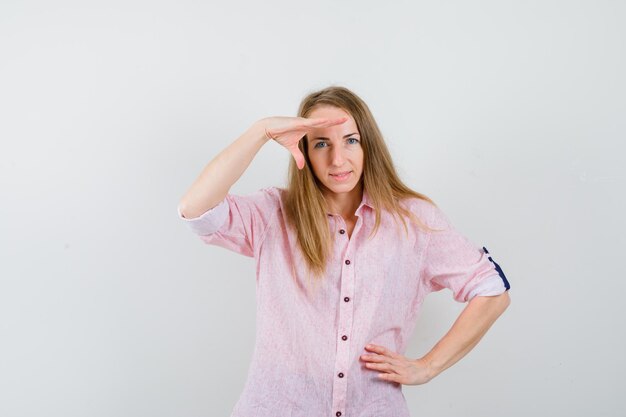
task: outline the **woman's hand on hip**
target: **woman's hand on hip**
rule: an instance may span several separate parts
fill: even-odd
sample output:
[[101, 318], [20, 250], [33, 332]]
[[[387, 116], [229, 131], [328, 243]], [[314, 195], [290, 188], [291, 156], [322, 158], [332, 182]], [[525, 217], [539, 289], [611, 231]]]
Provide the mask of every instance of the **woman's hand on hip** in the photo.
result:
[[433, 374], [425, 361], [418, 359], [411, 359], [390, 350], [382, 346], [372, 344], [365, 347], [365, 349], [373, 353], [361, 355], [360, 359], [365, 362], [365, 367], [373, 371], [379, 372], [378, 377], [383, 380], [408, 385], [418, 385], [427, 383], [433, 378]]

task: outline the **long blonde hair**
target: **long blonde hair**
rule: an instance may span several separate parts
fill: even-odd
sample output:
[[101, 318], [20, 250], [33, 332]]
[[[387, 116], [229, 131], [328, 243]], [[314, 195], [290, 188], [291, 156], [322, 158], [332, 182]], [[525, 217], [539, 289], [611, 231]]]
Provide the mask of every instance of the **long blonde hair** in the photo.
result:
[[[382, 135], [371, 112], [365, 102], [349, 89], [339, 86], [331, 86], [307, 95], [299, 105], [298, 117], [307, 117], [317, 105], [329, 105], [340, 108], [349, 113], [354, 119], [361, 137], [361, 145], [364, 153], [362, 181], [363, 190], [367, 192], [375, 209], [375, 225], [370, 238], [376, 233], [381, 221], [381, 208], [393, 213], [395, 219], [400, 218], [407, 233], [406, 216], [421, 228], [431, 230], [412, 213], [400, 204], [401, 199], [416, 198], [435, 203], [425, 195], [411, 189], [400, 180]], [[298, 169], [294, 159], [290, 160], [287, 192], [284, 204], [288, 222], [295, 228], [299, 247], [310, 272], [319, 278], [324, 273], [333, 245], [327, 214], [327, 203], [321, 191], [319, 181], [313, 173], [308, 153], [308, 137], [305, 135], [298, 145], [305, 158], [306, 163], [303, 169]]]

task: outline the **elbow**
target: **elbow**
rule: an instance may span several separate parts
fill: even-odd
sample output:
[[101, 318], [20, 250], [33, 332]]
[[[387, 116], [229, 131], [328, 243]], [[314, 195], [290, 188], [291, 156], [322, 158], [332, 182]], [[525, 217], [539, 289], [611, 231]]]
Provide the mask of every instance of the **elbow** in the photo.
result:
[[184, 214], [185, 210], [185, 209], [182, 201], [180, 201], [177, 206], [177, 210], [180, 216], [184, 218], [189, 218]]
[[509, 292], [507, 289], [502, 295], [506, 303], [505, 304], [507, 308], [510, 305], [511, 301], [510, 297]]
[[510, 296], [509, 295], [508, 290], [496, 297], [500, 300], [500, 306], [501, 312], [500, 314], [506, 310], [509, 306], [511, 302]]

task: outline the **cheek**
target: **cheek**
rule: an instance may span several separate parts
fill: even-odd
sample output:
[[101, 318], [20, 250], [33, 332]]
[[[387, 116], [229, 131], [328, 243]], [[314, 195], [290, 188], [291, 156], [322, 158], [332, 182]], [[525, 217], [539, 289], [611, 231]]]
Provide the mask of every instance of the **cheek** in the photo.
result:
[[354, 165], [360, 169], [360, 170], [363, 168], [364, 158], [363, 152], [360, 148], [359, 151], [355, 153], [353, 160], [354, 161]]
[[309, 155], [309, 159], [311, 163], [311, 168], [315, 175], [319, 177], [320, 170], [322, 167], [322, 163], [320, 162], [318, 157], [315, 157], [310, 154]]

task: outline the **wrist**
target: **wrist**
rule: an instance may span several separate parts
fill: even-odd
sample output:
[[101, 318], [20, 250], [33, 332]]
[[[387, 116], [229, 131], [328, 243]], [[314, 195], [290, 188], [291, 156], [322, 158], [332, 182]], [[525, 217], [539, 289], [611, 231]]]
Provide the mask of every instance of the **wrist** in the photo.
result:
[[251, 136], [256, 138], [263, 143], [269, 142], [272, 138], [268, 136], [266, 129], [265, 122], [264, 124], [264, 119], [260, 119], [252, 124], [249, 128], [248, 131]]
[[431, 380], [440, 374], [445, 368], [439, 363], [435, 360], [431, 358], [427, 355], [423, 357], [416, 360], [419, 366], [423, 368], [429, 380]]

